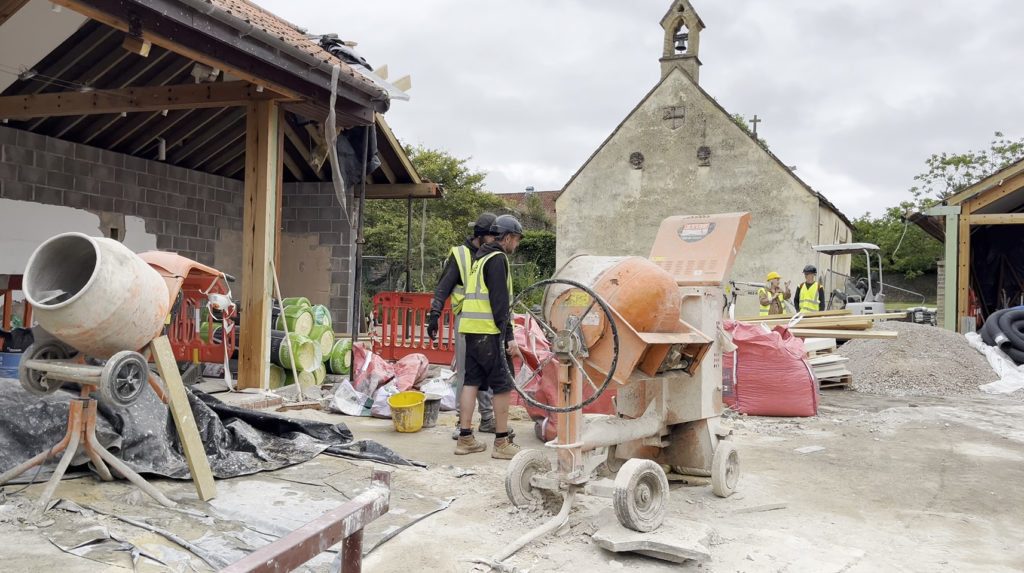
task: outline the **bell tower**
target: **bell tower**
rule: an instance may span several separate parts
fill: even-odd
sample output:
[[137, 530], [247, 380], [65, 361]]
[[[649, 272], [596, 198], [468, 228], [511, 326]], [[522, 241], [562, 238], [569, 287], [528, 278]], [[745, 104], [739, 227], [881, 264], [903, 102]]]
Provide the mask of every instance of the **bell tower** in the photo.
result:
[[660, 22], [665, 32], [663, 55], [660, 59], [662, 78], [666, 77], [674, 68], [678, 68], [690, 76], [694, 83], [698, 83], [699, 69], [701, 63], [698, 57], [700, 32], [706, 27], [687, 0], [674, 0], [670, 8]]

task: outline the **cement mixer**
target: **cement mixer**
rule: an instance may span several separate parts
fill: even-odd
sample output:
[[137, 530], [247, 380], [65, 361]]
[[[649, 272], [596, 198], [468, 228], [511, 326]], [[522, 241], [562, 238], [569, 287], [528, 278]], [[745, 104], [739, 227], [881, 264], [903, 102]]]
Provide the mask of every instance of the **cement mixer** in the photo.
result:
[[[508, 465], [505, 485], [510, 500], [519, 508], [536, 504], [555, 494], [564, 496], [562, 510], [553, 521], [535, 531], [533, 538], [563, 524], [576, 492], [612, 496], [615, 513], [621, 525], [640, 532], [653, 531], [663, 522], [669, 490], [664, 465], [681, 474], [709, 477], [715, 494], [723, 498], [734, 493], [739, 477], [738, 452], [718, 423], [722, 408], [722, 319], [726, 301], [724, 285], [749, 225], [749, 213], [733, 213], [703, 216], [673, 216], [662, 221], [650, 258], [578, 256], [567, 262], [553, 278], [535, 284], [517, 295], [512, 312], [528, 312], [538, 321], [551, 342], [560, 369], [558, 404], [544, 404], [534, 399], [528, 389], [545, 364], [515, 380], [522, 397], [532, 405], [558, 413], [558, 436], [546, 445], [556, 450], [557, 468], [543, 450], [522, 450]], [[614, 415], [582, 415], [582, 408], [611, 386], [617, 390]], [[544, 288], [543, 316], [539, 316], [523, 302], [538, 288]], [[529, 534], [486, 563], [493, 566], [528, 542]], [[589, 484], [605, 471], [616, 474], [612, 488]], [[586, 401], [581, 390], [586, 383], [595, 391]]]

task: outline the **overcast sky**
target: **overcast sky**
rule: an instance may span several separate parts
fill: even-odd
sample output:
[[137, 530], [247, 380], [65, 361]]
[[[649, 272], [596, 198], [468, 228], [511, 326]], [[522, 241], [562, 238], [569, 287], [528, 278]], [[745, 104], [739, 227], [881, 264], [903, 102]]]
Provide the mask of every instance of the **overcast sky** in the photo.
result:
[[[700, 40], [700, 85], [730, 112], [762, 118], [758, 131], [784, 163], [797, 166], [796, 173], [853, 219], [869, 211], [876, 215], [905, 198], [931, 152], [984, 149], [997, 129], [1014, 138], [1024, 137], [1022, 53], [1024, 6], [1019, 0], [978, 0], [968, 3], [945, 0], [694, 0], [692, 4], [706, 25]], [[517, 192], [532, 184], [538, 191], [559, 189], [659, 79], [663, 33], [658, 22], [672, 3], [668, 0], [519, 0], [500, 2], [477, 0], [256, 0], [260, 5], [312, 33], [334, 33], [360, 44], [356, 48], [375, 68], [387, 63], [391, 81], [408, 74], [412, 77], [411, 101], [394, 101], [386, 117], [401, 141], [445, 150], [488, 173], [487, 188], [494, 192]]]

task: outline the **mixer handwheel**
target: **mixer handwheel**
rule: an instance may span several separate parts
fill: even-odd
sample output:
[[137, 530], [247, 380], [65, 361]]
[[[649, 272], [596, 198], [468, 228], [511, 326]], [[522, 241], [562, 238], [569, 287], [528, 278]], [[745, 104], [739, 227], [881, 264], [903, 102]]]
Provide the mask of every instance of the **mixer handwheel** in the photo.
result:
[[30, 393], [39, 396], [52, 394], [58, 390], [62, 385], [61, 381], [46, 378], [46, 373], [28, 368], [27, 362], [34, 359], [45, 360], [58, 360], [67, 358], [67, 352], [63, 345], [53, 342], [37, 344], [32, 344], [23, 352], [19, 365], [19, 380], [23, 388]]
[[[529, 387], [542, 372], [544, 368], [557, 355], [553, 354], [538, 366], [525, 380], [520, 380], [511, 373], [517, 391], [527, 403], [550, 412], [571, 412], [582, 408], [596, 401], [607, 388], [613, 379], [617, 364], [619, 351], [619, 339], [614, 315], [606, 302], [587, 286], [576, 281], [555, 278], [537, 282], [520, 292], [513, 301], [511, 307], [512, 312], [522, 312], [532, 317], [539, 325], [553, 345], [552, 351], [569, 356], [569, 361], [576, 367], [593, 390], [593, 394], [579, 403], [561, 407], [546, 404], [537, 400]], [[578, 316], [580, 320], [570, 328], [556, 328], [527, 305], [525, 301], [530, 293], [540, 288], [546, 288], [552, 285], [565, 285], [585, 293], [587, 298], [580, 306], [587, 305]], [[608, 374], [600, 385], [595, 384], [584, 367], [586, 361], [586, 338], [584, 334], [584, 325], [595, 306], [599, 307], [598, 320], [591, 323], [608, 325], [612, 339], [611, 359], [607, 369]]]
[[102, 401], [110, 406], [119, 407], [125, 407], [134, 403], [148, 383], [149, 373], [148, 363], [139, 353], [131, 351], [122, 351], [117, 353], [108, 360], [101, 373], [99, 390]]
[[654, 460], [633, 458], [623, 465], [616, 476], [613, 494], [613, 508], [620, 523], [625, 527], [641, 532], [649, 532], [659, 527], [663, 521], [666, 511], [669, 486], [665, 471]]

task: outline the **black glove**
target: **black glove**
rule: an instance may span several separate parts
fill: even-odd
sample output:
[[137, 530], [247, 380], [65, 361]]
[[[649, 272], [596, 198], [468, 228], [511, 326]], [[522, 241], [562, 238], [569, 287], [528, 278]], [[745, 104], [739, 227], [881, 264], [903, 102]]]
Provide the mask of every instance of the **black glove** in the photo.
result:
[[440, 312], [435, 311], [431, 311], [428, 316], [427, 325], [427, 331], [429, 338], [433, 341], [437, 340], [437, 334], [438, 336]]

